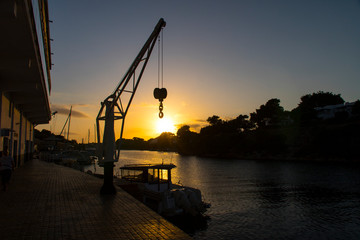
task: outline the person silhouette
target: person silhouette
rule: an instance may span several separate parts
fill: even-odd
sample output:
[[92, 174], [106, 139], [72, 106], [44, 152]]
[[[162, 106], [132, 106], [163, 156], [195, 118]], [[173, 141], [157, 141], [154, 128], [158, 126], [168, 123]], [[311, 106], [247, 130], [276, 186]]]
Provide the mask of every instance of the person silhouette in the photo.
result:
[[14, 171], [14, 166], [15, 166], [13, 158], [10, 155], [9, 157], [8, 148], [6, 147], [4, 147], [2, 154], [2, 155], [0, 158], [0, 173], [2, 181], [3, 191], [5, 191], [7, 190], [11, 177], [13, 169]]

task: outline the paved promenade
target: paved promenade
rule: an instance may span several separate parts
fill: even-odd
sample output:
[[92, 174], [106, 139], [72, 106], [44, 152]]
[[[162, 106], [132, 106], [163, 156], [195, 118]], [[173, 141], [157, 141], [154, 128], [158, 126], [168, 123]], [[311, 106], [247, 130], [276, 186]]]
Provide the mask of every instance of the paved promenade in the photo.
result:
[[69, 168], [36, 160], [32, 160], [14, 172], [7, 192], [0, 191], [0, 240], [14, 239], [105, 239], [109, 240], [116, 239], [192, 239], [188, 235], [146, 207], [120, 188], [115, 196], [101, 196], [99, 193], [103, 180]]

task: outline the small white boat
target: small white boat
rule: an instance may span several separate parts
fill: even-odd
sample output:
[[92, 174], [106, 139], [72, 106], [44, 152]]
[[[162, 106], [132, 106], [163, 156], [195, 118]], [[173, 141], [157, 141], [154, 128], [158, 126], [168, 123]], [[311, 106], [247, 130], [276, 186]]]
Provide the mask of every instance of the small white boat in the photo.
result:
[[198, 189], [178, 185], [171, 183], [171, 170], [176, 167], [174, 164], [136, 164], [132, 165], [127, 165], [120, 167], [121, 173], [121, 177], [116, 179], [117, 184], [136, 198], [160, 214], [168, 217], [180, 215], [198, 216], [203, 214], [210, 205], [202, 201], [201, 191]]

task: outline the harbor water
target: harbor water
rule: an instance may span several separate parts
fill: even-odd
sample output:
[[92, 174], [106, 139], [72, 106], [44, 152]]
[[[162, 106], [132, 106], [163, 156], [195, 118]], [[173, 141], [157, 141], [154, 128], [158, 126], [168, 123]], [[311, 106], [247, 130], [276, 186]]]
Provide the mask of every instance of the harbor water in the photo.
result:
[[[207, 228], [196, 232], [193, 237], [197, 239], [360, 239], [360, 164], [348, 163], [272, 161], [267, 161], [216, 159], [201, 158], [192, 156], [181, 156], [175, 153], [169, 153], [146, 151], [122, 151], [114, 171], [118, 175], [118, 168], [124, 164], [147, 163], [173, 163], [178, 167], [172, 170], [172, 178], [173, 182], [200, 189], [206, 202], [211, 202], [211, 207], [206, 213], [210, 217]], [[84, 171], [91, 171], [100, 174], [103, 169], [95, 165], [85, 167]]]

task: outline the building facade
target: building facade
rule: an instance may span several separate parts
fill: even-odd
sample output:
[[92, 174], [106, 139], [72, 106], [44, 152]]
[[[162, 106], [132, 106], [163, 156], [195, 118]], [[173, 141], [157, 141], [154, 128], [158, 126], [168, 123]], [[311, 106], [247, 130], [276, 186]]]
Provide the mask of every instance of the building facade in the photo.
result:
[[323, 107], [319, 107], [315, 108], [317, 115], [318, 118], [324, 120], [335, 118], [336, 114], [343, 113], [347, 115], [345, 116], [351, 117], [352, 115], [352, 111], [353, 107], [355, 104], [355, 102], [350, 103], [346, 102], [348, 103], [333, 105], [328, 105]]
[[34, 135], [34, 127], [39, 124], [44, 124], [49, 122], [51, 118], [51, 114], [49, 102], [49, 96], [51, 88], [51, 78], [50, 73], [51, 65], [51, 55], [48, 8], [48, 4], [47, 0], [0, 0], [0, 24], [2, 31], [2, 36], [0, 39], [0, 46], [1, 50], [0, 59], [0, 151], [7, 147], [15, 161], [16, 167], [20, 166], [26, 161], [30, 159], [33, 151]]

